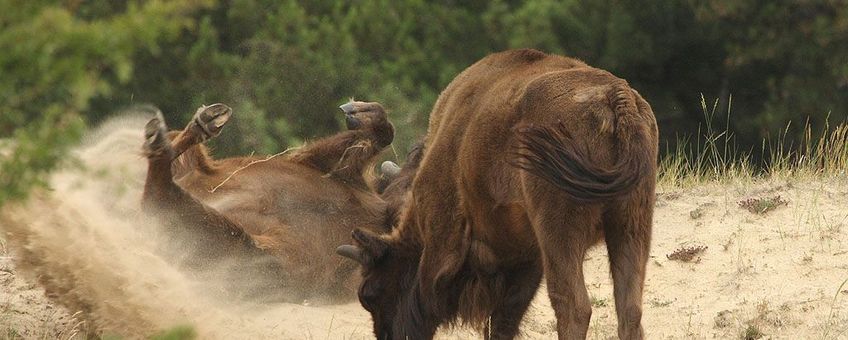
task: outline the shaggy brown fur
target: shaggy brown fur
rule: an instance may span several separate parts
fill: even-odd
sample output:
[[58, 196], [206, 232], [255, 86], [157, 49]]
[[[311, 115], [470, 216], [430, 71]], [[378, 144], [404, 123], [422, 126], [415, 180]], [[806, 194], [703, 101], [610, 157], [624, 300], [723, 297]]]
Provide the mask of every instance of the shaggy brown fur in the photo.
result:
[[576, 60], [531, 50], [516, 50], [490, 55], [465, 70], [442, 92], [432, 112], [423, 155], [396, 228], [391, 233], [379, 235], [365, 230], [354, 230], [355, 245], [342, 246], [337, 251], [362, 263], [364, 280], [359, 291], [361, 304], [372, 314], [375, 334], [380, 339], [430, 339], [439, 325], [461, 321], [483, 329], [487, 338], [506, 339], [516, 337], [521, 320], [545, 273], [560, 339], [580, 339], [586, 336], [592, 309], [584, 282], [582, 266], [587, 249], [604, 239], [609, 252], [620, 339], [641, 339], [642, 290], [649, 251], [654, 197], [658, 132], [652, 109], [624, 80]]
[[345, 240], [355, 226], [377, 231], [383, 230], [386, 205], [370, 188], [363, 173], [372, 166], [375, 158], [393, 139], [394, 131], [382, 107], [376, 103], [355, 102], [343, 106], [350, 130], [308, 144], [292, 152], [271, 157], [243, 157], [213, 160], [201, 143], [218, 134], [231, 115], [231, 109], [221, 104], [200, 108], [193, 119], [183, 131], [167, 133], [161, 118], [151, 120], [146, 129], [145, 149], [149, 165], [143, 198], [144, 211], [160, 215], [174, 238], [190, 244], [178, 244], [173, 254], [184, 256], [192, 267], [214, 270], [222, 260], [237, 264], [238, 273], [232, 273], [234, 281], [262, 282], [261, 276], [265, 276], [267, 284], [252, 287], [258, 291], [239, 294], [266, 299], [270, 295], [298, 303], [308, 299], [312, 301], [340, 302], [352, 298], [359, 281], [355, 265], [333, 255], [333, 249]]

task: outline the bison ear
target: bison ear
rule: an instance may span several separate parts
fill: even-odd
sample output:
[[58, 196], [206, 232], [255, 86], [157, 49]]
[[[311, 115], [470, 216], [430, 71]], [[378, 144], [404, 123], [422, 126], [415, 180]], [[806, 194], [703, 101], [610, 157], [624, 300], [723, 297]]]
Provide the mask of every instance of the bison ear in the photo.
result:
[[357, 228], [352, 231], [352, 236], [356, 243], [358, 243], [361, 254], [362, 261], [360, 261], [363, 265], [367, 265], [369, 266], [374, 264], [386, 254], [389, 247], [388, 242], [375, 233], [358, 228]]

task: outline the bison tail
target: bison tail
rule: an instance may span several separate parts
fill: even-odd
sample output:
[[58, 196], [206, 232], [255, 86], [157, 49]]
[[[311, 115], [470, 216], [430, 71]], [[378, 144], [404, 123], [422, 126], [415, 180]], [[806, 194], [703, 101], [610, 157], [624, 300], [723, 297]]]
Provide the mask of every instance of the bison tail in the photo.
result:
[[551, 183], [565, 192], [575, 201], [587, 203], [609, 200], [629, 193], [647, 176], [654, 176], [656, 142], [651, 143], [655, 138], [650, 130], [651, 122], [639, 114], [633, 91], [625, 85], [613, 87], [608, 96], [615, 115], [614, 139], [618, 155], [618, 161], [612, 167], [600, 167], [592, 162], [586, 144], [578, 142], [569, 134], [564, 122], [551, 127], [526, 126], [518, 129], [516, 155], [511, 160], [514, 165]]

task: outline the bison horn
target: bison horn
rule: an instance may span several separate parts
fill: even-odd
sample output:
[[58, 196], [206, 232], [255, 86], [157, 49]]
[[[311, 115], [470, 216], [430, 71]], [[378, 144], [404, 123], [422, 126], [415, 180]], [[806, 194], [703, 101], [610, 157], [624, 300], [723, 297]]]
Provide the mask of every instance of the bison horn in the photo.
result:
[[395, 177], [400, 173], [401, 169], [396, 163], [390, 161], [386, 161], [381, 164], [381, 172], [385, 175], [391, 178]]
[[340, 245], [336, 250], [337, 254], [351, 259], [363, 264], [364, 262], [362, 251], [359, 247], [352, 245]]

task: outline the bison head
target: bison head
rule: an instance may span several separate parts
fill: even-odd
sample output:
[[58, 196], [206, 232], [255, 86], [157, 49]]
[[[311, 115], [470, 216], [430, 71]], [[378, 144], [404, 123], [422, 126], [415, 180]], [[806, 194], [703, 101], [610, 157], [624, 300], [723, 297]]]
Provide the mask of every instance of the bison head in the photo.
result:
[[408, 302], [417, 267], [419, 257], [412, 251], [407, 249], [388, 235], [379, 235], [360, 229], [355, 229], [352, 234], [354, 245], [343, 245], [337, 248], [337, 253], [361, 263], [363, 279], [358, 291], [358, 296], [361, 304], [372, 316], [375, 335], [377, 339], [395, 339], [394, 334], [399, 332], [395, 330], [399, 322], [403, 323], [404, 308]]

